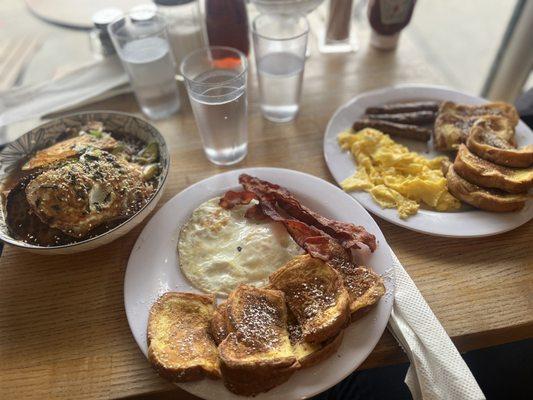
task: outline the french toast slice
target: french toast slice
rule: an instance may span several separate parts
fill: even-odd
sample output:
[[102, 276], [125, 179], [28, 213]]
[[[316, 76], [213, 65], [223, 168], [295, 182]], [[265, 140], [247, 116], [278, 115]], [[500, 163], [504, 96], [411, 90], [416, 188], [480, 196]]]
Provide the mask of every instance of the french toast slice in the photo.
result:
[[475, 207], [486, 211], [495, 212], [508, 212], [517, 211], [523, 208], [528, 196], [521, 194], [512, 194], [494, 189], [483, 188], [467, 181], [457, 174], [453, 166], [449, 168], [446, 176], [448, 189], [458, 199]]
[[365, 266], [355, 266], [348, 257], [344, 256], [340, 257], [333, 257], [328, 263], [341, 274], [345, 286], [349, 295], [349, 307], [352, 321], [356, 320], [366, 313], [387, 292], [382, 277], [371, 269]]
[[288, 329], [290, 342], [294, 353], [302, 369], [304, 368], [310, 367], [317, 364], [326, 359], [335, 353], [342, 342], [344, 331], [343, 329], [335, 336], [321, 343], [312, 343], [306, 342], [303, 338], [302, 328], [293, 314], [288, 310]]
[[438, 114], [434, 126], [434, 140], [436, 149], [443, 151], [456, 151], [461, 143], [465, 143], [469, 135], [471, 128], [478, 118], [485, 116], [499, 116], [500, 118], [492, 121], [493, 124], [492, 129], [497, 132], [499, 136], [508, 141], [511, 141], [514, 135], [514, 128], [519, 120], [518, 111], [510, 104], [500, 102], [490, 103], [477, 106], [464, 105], [455, 103], [450, 101], [444, 101], [440, 106]]
[[533, 167], [521, 169], [511, 168], [499, 165], [483, 159], [469, 151], [463, 143], [459, 149], [453, 165], [456, 173], [466, 180], [472, 183], [482, 187], [499, 189], [511, 193], [523, 193], [533, 186]]
[[293, 351], [290, 342], [287, 329], [287, 313], [283, 291], [240, 285], [229, 295], [226, 306], [228, 334], [222, 341], [218, 348], [223, 379], [226, 386], [229, 390], [237, 394], [251, 396], [268, 390], [286, 381], [300, 367]]
[[518, 168], [526, 168], [533, 165], [533, 145], [529, 145], [519, 149], [499, 136], [492, 128], [494, 124], [490, 122], [500, 117], [493, 116], [479, 118], [473, 126], [467, 141], [467, 147], [471, 152], [484, 159], [503, 166]]
[[217, 378], [221, 376], [217, 349], [209, 333], [209, 324], [215, 309], [215, 297], [191, 293], [169, 292], [162, 295], [154, 304], [150, 310], [147, 335], [149, 361], [160, 375], [173, 382], [184, 382], [198, 380], [205, 376], [211, 378]]
[[226, 338], [228, 334], [227, 311], [227, 302], [222, 302], [224, 303], [219, 304], [216, 309], [211, 320], [210, 327], [210, 332], [213, 339], [217, 346]]
[[[459, 104], [451, 102], [446, 102], [452, 104], [445, 105], [444, 108], [449, 107], [449, 110], [452, 110], [455, 115], [466, 117], [468, 118], [473, 117], [478, 117], [488, 115], [492, 115], [501, 116], [507, 118], [512, 125], [515, 126], [519, 123], [519, 115], [516, 109], [512, 104], [503, 102], [492, 102], [480, 105], [471, 105]], [[442, 102], [439, 111], [442, 109]]]
[[[302, 368], [306, 368], [315, 365], [335, 353], [342, 341], [344, 330], [342, 330], [335, 336], [321, 343], [309, 343], [304, 341], [302, 333], [302, 329], [294, 315], [287, 309], [287, 327], [290, 341], [294, 355]], [[213, 316], [211, 323], [211, 334], [218, 345], [228, 335], [227, 318], [227, 303], [223, 302], [218, 306]]]
[[349, 295], [343, 283], [341, 275], [333, 268], [321, 260], [307, 255], [296, 256], [269, 277], [271, 287], [282, 291], [285, 295], [286, 304], [297, 320], [301, 328], [304, 341], [318, 343], [336, 336], [344, 326], [348, 323], [350, 315], [349, 308]]
[[345, 285], [347, 285], [350, 296], [350, 304], [351, 320], [353, 321], [359, 318], [371, 309], [371, 307], [378, 302], [380, 298], [384, 295], [386, 291], [382, 277], [369, 268], [364, 266], [357, 266], [349, 276], [345, 280]]

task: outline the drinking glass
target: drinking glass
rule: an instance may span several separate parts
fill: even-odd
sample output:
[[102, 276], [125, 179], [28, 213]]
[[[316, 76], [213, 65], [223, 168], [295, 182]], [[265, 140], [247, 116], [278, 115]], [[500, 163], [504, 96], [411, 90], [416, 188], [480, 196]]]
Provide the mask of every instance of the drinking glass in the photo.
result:
[[194, 115], [202, 140], [205, 153], [208, 159], [216, 165], [229, 165], [237, 163], [246, 157], [247, 151], [247, 96], [246, 92], [247, 74], [247, 63], [245, 55], [237, 49], [220, 46], [211, 46], [191, 52], [181, 63], [181, 74], [185, 79], [185, 83]]
[[298, 112], [306, 57], [305, 56], [309, 29], [309, 25], [305, 16], [290, 14], [260, 14], [252, 23], [253, 42], [258, 76], [260, 96], [260, 105], [263, 116], [267, 119], [276, 122], [285, 122], [293, 120]]
[[296, 13], [301, 14], [307, 14], [315, 10], [324, 0], [252, 0], [252, 2], [261, 13], [279, 13], [292, 14]]
[[180, 106], [179, 92], [175, 78], [175, 67], [174, 58], [168, 40], [165, 20], [162, 15], [156, 13], [149, 19], [138, 20], [130, 13], [108, 25], [108, 30], [116, 50], [126, 71], [138, 102], [142, 110], [149, 118], [156, 119], [165, 118], [179, 110]]

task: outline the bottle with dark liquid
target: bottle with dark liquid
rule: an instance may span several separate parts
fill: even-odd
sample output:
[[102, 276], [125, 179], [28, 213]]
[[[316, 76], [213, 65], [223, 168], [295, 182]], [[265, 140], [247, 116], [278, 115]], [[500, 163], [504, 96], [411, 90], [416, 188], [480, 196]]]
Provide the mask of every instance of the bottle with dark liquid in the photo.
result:
[[210, 46], [226, 46], [235, 48], [241, 51], [247, 56], [249, 53], [249, 30], [245, 0], [206, 0], [205, 6], [206, 18], [206, 29]]
[[397, 45], [401, 31], [407, 26], [411, 19], [416, 0], [370, 0], [368, 6], [368, 16], [371, 27], [372, 28], [370, 42], [374, 47], [384, 50], [389, 50], [394, 49]]

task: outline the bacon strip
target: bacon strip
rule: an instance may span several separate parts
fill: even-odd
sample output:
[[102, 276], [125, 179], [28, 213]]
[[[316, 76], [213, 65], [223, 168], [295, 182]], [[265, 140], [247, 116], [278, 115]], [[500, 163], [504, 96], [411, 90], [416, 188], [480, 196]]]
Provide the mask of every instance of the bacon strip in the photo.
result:
[[227, 191], [221, 199], [220, 198], [219, 204], [222, 208], [227, 209], [231, 209], [238, 205], [244, 205], [249, 204], [252, 200], [256, 198], [255, 194], [251, 192], [247, 191], [242, 191], [238, 192], [234, 191]]
[[263, 220], [267, 218], [268, 218], [264, 213], [262, 209], [259, 204], [255, 204], [249, 208], [248, 209], [245, 213], [245, 218], [247, 218], [255, 220]]
[[300, 204], [298, 200], [286, 189], [275, 184], [244, 174], [239, 176], [239, 181], [246, 191], [254, 193], [259, 199], [262, 205], [267, 201], [271, 203], [275, 202], [292, 217], [324, 232], [339, 241], [342, 246], [347, 249], [356, 248], [360, 248], [358, 244], [363, 242], [373, 253], [377, 247], [375, 236], [366, 231], [364, 227], [348, 223], [328, 219]]
[[342, 260], [349, 262], [351, 257], [347, 249], [343, 248], [336, 240], [324, 232], [316, 228], [296, 219], [283, 217], [277, 210], [275, 206], [271, 201], [265, 199], [258, 204], [261, 209], [263, 215], [275, 221], [283, 223], [287, 231], [296, 243], [312, 256], [326, 261]]
[[292, 219], [285, 219], [278, 214], [279, 218], [272, 218], [272, 214], [269, 217], [284, 224], [288, 232], [297, 244], [313, 257], [321, 259], [324, 261], [330, 261], [335, 258], [350, 258], [346, 250], [341, 246], [332, 238], [328, 235], [314, 227], [310, 226], [303, 222]]

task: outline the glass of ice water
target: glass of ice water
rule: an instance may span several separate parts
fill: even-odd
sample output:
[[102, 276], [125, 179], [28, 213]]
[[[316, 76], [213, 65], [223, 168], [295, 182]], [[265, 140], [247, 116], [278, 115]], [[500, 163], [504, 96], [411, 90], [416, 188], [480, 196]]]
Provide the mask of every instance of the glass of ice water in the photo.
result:
[[180, 106], [179, 92], [175, 78], [176, 70], [173, 54], [168, 42], [166, 24], [162, 15], [155, 13], [152, 18], [140, 20], [132, 18], [133, 14], [127, 14], [109, 25], [108, 30], [117, 52], [128, 75], [137, 100], [142, 110], [149, 118], [156, 119], [165, 118], [179, 110]]
[[237, 49], [220, 46], [211, 46], [194, 51], [187, 56], [181, 64], [181, 73], [184, 78], [191, 105], [203, 144], [204, 150], [208, 159], [216, 165], [231, 165], [239, 162], [244, 159], [247, 153], [247, 96], [246, 92], [247, 76], [247, 63], [245, 55]]
[[296, 14], [260, 14], [252, 23], [253, 40], [260, 95], [260, 105], [263, 116], [267, 119], [276, 122], [287, 122], [293, 120], [298, 112], [304, 70], [306, 49], [309, 29], [308, 21], [304, 16]]

